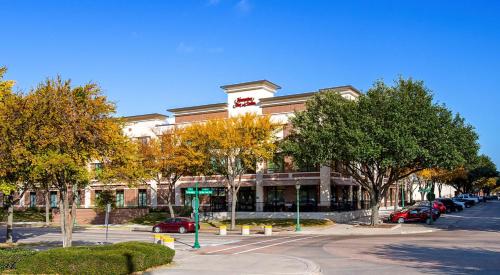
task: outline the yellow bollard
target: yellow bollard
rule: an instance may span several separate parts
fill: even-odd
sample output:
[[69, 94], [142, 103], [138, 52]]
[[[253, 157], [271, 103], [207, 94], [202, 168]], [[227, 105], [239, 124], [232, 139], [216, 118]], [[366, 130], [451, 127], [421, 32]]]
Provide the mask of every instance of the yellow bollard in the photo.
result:
[[250, 226], [246, 225], [243, 225], [242, 228], [242, 232], [241, 230], [242, 235], [246, 236], [250, 235]]
[[227, 234], [227, 226], [225, 225], [221, 225], [219, 228], [219, 235], [224, 236], [228, 235]]
[[264, 234], [267, 236], [271, 236], [272, 234], [272, 227], [271, 225], [268, 225], [264, 226]]
[[162, 241], [163, 245], [168, 247], [174, 250], [175, 250], [174, 241], [175, 241], [174, 238], [171, 237], [167, 235], [163, 236], [162, 237]]

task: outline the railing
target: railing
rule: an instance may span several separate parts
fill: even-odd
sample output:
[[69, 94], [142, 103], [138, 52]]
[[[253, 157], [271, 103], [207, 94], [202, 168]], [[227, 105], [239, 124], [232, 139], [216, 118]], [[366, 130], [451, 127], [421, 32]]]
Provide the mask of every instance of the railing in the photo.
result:
[[[330, 206], [321, 206], [316, 202], [312, 201], [300, 203], [300, 212], [342, 212], [360, 210], [366, 210], [370, 209], [370, 200], [363, 200], [361, 201], [334, 201], [330, 202]], [[295, 201], [277, 201], [275, 202], [268, 202], [245, 204], [238, 203], [236, 209], [239, 212], [253, 212], [260, 208], [264, 212], [296, 212], [297, 210]], [[210, 205], [201, 206], [200, 212], [223, 212], [230, 211], [231, 207], [231, 202], [225, 203], [213, 203]]]

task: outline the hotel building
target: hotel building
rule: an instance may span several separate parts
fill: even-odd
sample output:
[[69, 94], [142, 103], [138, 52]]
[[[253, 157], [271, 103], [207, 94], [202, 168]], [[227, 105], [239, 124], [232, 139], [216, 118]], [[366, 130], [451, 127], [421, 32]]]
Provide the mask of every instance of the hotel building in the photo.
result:
[[[300, 200], [301, 210], [305, 212], [348, 211], [368, 208], [368, 194], [353, 179], [327, 167], [297, 167], [286, 156], [282, 160], [256, 164], [256, 171], [242, 177], [242, 186], [238, 193], [237, 212], [291, 212], [295, 210], [296, 196], [296, 183], [300, 184]], [[126, 124], [123, 130], [128, 137], [146, 142], [172, 127], [191, 124], [208, 120], [228, 118], [251, 112], [260, 115], [269, 115], [272, 120], [283, 125], [276, 138], [281, 139], [289, 134], [291, 128], [290, 119], [296, 111], [303, 111], [306, 107], [305, 102], [321, 90], [335, 92], [348, 99], [354, 100], [361, 94], [357, 89], [349, 85], [320, 89], [316, 92], [301, 93], [288, 95], [277, 95], [280, 86], [266, 80], [248, 82], [221, 86], [222, 90], [227, 96], [226, 102], [169, 109], [170, 116], [159, 114], [149, 114], [125, 117]], [[213, 189], [213, 194], [203, 196], [201, 206], [204, 213], [224, 212], [228, 210], [230, 201], [224, 180], [221, 176], [203, 177], [184, 176], [175, 184], [175, 206], [189, 206], [192, 198], [184, 191], [198, 182], [200, 187], [209, 187]], [[110, 186], [116, 193], [117, 208], [162, 208], [166, 206], [159, 193], [166, 191], [164, 186], [152, 182], [148, 185], [131, 188], [124, 185]], [[94, 181], [89, 187], [80, 192], [80, 208], [92, 208], [96, 197], [106, 187]], [[43, 196], [34, 192], [26, 194], [21, 203], [25, 206], [43, 206]], [[384, 206], [394, 205], [396, 196], [396, 187], [388, 193], [382, 204]], [[51, 197], [51, 205], [57, 205], [57, 197], [55, 192]], [[91, 167], [98, 168], [100, 163], [93, 163]]]

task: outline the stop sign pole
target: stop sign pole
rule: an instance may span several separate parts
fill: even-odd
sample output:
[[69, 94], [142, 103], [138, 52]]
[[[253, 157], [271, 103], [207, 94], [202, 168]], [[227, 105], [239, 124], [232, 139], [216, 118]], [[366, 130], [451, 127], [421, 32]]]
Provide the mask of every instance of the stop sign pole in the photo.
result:
[[194, 211], [195, 225], [195, 239], [193, 247], [195, 249], [199, 249], [200, 247], [199, 241], [198, 238], [199, 230], [198, 225], [199, 219], [198, 214], [199, 214], [198, 210], [199, 206], [199, 197], [198, 186], [198, 182], [196, 182], [195, 185], [195, 196], [193, 200], [192, 206]]

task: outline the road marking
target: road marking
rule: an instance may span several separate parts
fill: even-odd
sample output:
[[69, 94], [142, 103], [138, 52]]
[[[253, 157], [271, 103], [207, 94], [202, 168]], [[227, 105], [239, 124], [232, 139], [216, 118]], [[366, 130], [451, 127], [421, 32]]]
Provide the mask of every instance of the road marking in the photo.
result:
[[274, 241], [279, 240], [287, 239], [295, 237], [296, 236], [288, 236], [290, 237], [279, 238], [267, 240], [251, 243], [245, 244], [243, 245], [226, 248], [214, 251], [206, 252], [206, 254], [216, 253], [219, 252], [234, 249], [243, 247], [255, 244], [257, 244]]
[[311, 236], [309, 237], [302, 238], [298, 239], [295, 239], [283, 242], [278, 243], [265, 246], [255, 248], [235, 253], [232, 254], [234, 255], [240, 254], [253, 251], [270, 247], [278, 245], [292, 242], [309, 239], [313, 238], [322, 237], [320, 236]]

